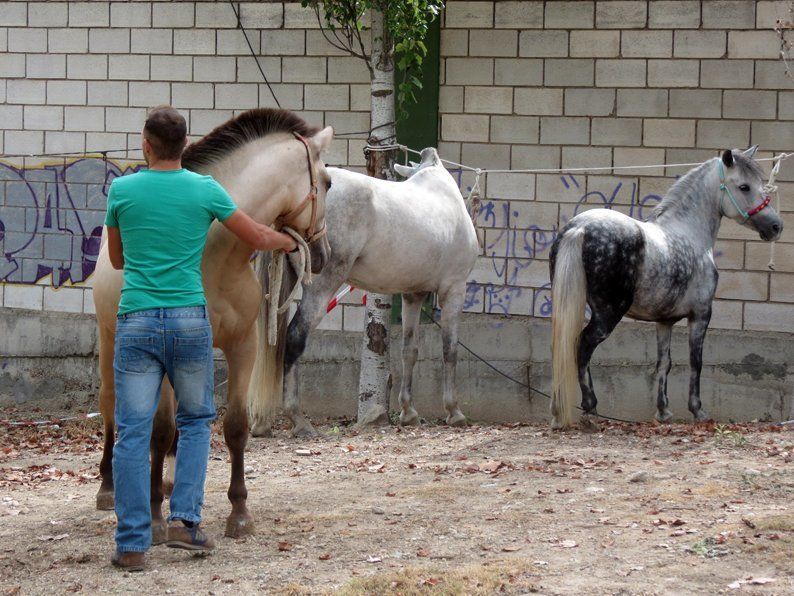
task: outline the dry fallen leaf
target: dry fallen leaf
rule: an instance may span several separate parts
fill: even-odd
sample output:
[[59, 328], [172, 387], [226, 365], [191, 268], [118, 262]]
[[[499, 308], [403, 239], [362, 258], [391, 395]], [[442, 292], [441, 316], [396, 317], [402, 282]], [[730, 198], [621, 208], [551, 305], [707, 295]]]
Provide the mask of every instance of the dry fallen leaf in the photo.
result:
[[512, 545], [510, 546], [506, 546], [502, 548], [503, 553], [504, 552], [515, 552], [521, 549], [521, 546]]
[[417, 556], [420, 557], [428, 557], [430, 553], [426, 549], [422, 548], [417, 552]]
[[290, 551], [292, 550], [294, 545], [288, 542], [279, 542], [278, 545], [278, 550], [281, 551]]
[[331, 557], [331, 555], [326, 553], [319, 556], [318, 559], [324, 561], [329, 560]]

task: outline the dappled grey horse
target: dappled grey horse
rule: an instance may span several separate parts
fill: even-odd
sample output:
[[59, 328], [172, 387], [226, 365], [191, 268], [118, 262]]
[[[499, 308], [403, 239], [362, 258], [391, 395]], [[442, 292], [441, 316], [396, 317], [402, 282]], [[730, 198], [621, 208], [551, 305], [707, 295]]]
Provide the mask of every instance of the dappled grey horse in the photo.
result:
[[[296, 365], [306, 346], [309, 334], [322, 321], [328, 303], [343, 281], [373, 293], [402, 294], [403, 332], [403, 377], [399, 396], [401, 406], [400, 421], [402, 425], [417, 424], [420, 419], [412, 404], [412, 373], [418, 354], [417, 333], [423, 301], [429, 292], [437, 292], [442, 311], [441, 318], [444, 370], [443, 404], [447, 412], [446, 422], [451, 425], [465, 425], [466, 419], [458, 407], [454, 386], [459, 320], [465, 295], [466, 282], [480, 250], [473, 223], [456, 182], [443, 166], [435, 149], [429, 148], [422, 151], [420, 163], [412, 167], [395, 165], [395, 171], [409, 179], [401, 182], [385, 181], [341, 169], [329, 168], [332, 185], [327, 194], [327, 219], [331, 256], [325, 269], [304, 287], [301, 303], [287, 330], [285, 316], [279, 322], [277, 345], [271, 348], [283, 364], [263, 373], [270, 378], [263, 400], [249, 402], [253, 435], [269, 435], [273, 411], [284, 395], [284, 410], [293, 424], [293, 434], [297, 436], [313, 435], [315, 431], [300, 409]], [[282, 292], [288, 291], [295, 277], [282, 281]], [[265, 363], [275, 360], [263, 353], [258, 360]], [[285, 275], [291, 276], [290, 267], [285, 267]]]
[[[607, 338], [624, 315], [640, 320], [657, 322], [658, 352], [656, 376], [657, 409], [656, 419], [663, 422], [672, 419], [667, 400], [667, 377], [671, 367], [670, 348], [673, 324], [684, 318], [688, 319], [690, 355], [689, 409], [696, 421], [708, 418], [701, 408], [700, 387], [703, 342], [710, 319], [718, 275], [713, 256], [713, 250], [722, 217], [726, 216], [756, 231], [764, 241], [777, 240], [784, 225], [763, 191], [762, 170], [752, 158], [754, 147], [743, 152], [729, 150], [692, 170], [674, 184], [646, 222], [641, 222], [615, 211], [603, 209], [591, 210], [576, 216], [563, 228], [553, 244], [550, 257], [552, 284], [552, 395], [552, 426], [559, 429], [571, 424], [577, 393], [577, 382], [582, 394], [581, 408], [587, 414], [595, 414], [597, 402], [588, 364], [596, 347]], [[585, 327], [585, 304], [590, 306], [591, 318]]]

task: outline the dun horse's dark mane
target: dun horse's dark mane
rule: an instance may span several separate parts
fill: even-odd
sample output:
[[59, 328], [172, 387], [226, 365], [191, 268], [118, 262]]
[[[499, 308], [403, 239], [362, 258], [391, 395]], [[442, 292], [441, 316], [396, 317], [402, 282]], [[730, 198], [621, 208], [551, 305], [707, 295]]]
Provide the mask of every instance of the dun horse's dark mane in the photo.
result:
[[264, 108], [258, 108], [244, 112], [217, 127], [204, 137], [188, 146], [182, 156], [182, 165], [190, 171], [217, 162], [236, 149], [248, 143], [272, 134], [281, 132], [296, 133], [306, 137], [312, 136], [318, 132], [317, 128], [310, 125], [290, 110]]

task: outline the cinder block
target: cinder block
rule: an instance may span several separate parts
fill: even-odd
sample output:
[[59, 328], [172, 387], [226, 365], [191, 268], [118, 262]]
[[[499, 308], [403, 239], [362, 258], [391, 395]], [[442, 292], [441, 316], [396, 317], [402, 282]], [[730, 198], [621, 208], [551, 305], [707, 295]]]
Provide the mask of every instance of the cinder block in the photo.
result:
[[[326, 61], [330, 60], [323, 57], [286, 57], [282, 59], [283, 81], [287, 82], [326, 83]], [[335, 60], [350, 60], [346, 59], [338, 58]], [[335, 82], [347, 82], [345, 81], [332, 81]], [[348, 61], [347, 65], [352, 65]], [[352, 82], [361, 82], [359, 81], [349, 81]]]
[[43, 28], [38, 28], [26, 27], [24, 28], [12, 28], [7, 31], [7, 50], [10, 52], [28, 53], [33, 52], [47, 52], [47, 30]]
[[489, 85], [493, 84], [494, 76], [494, 63], [493, 59], [485, 58], [449, 58], [445, 59], [446, 69], [445, 84], [454, 85]]
[[306, 36], [304, 31], [298, 30], [263, 30], [261, 33], [261, 51], [263, 55], [303, 55], [306, 50]]
[[[305, 35], [305, 51], [306, 55], [315, 56], [350, 56], [347, 51], [340, 49], [330, 44], [321, 30], [313, 31], [299, 32]], [[296, 31], [287, 31], [290, 33], [299, 33]]]
[[544, 85], [549, 86], [584, 87], [589, 87], [593, 85], [594, 67], [594, 59], [546, 59], [545, 66]]
[[337, 308], [328, 313], [325, 314], [317, 327], [318, 330], [329, 330], [340, 331], [343, 327], [343, 308], [337, 307]]
[[753, 29], [755, 26], [755, 2], [748, 2], [744, 0], [724, 0], [722, 1], [706, 1], [702, 3], [702, 28], [707, 29], [725, 29], [729, 30], [746, 29]]
[[751, 144], [758, 144], [765, 150], [789, 151], [794, 145], [794, 122], [753, 122], [751, 132]]
[[108, 78], [108, 56], [98, 55], [83, 55], [76, 54], [67, 56], [67, 78], [72, 79], [103, 80]]
[[786, 85], [782, 82], [787, 80], [787, 76], [783, 62], [780, 60], [759, 60], [755, 62], [755, 88], [760, 89], [780, 89], [782, 85]]
[[557, 203], [545, 203], [534, 201], [510, 201], [510, 218], [511, 226], [520, 229], [530, 229], [530, 226], [536, 226], [543, 230], [550, 230], [557, 226], [559, 210]]
[[519, 56], [524, 57], [568, 57], [568, 31], [540, 30], [526, 30], [520, 32], [519, 43]]
[[265, 74], [267, 79], [270, 83], [276, 83], [281, 81], [281, 58], [275, 57], [259, 58], [259, 65], [253, 57], [239, 57], [236, 59], [237, 77], [237, 82], [253, 82], [257, 83], [262, 82], [262, 75], [259, 69], [260, 65]]
[[781, 0], [771, 1], [764, 0], [756, 2], [756, 28], [761, 29], [774, 29], [778, 20], [785, 16], [790, 7], [789, 0]]
[[678, 0], [670, 1], [656, 0], [649, 3], [649, 27], [653, 29], [697, 29], [700, 25], [700, 2], [697, 0]]
[[[371, 93], [370, 86], [365, 84], [360, 84], [356, 85], [350, 85], [351, 104], [350, 107], [351, 111], [369, 111], [371, 107]], [[447, 110], [442, 107], [438, 108], [443, 112], [462, 112], [462, 88], [442, 87], [439, 90], [441, 95], [440, 106], [444, 106], [444, 90], [449, 89], [451, 94], [459, 93], [460, 99], [459, 109], [451, 109]], [[302, 99], [302, 90], [297, 93]], [[298, 84], [293, 87], [300, 87]]]
[[87, 53], [88, 49], [88, 29], [82, 28], [71, 28], [67, 29], [48, 29], [48, 51], [55, 53]]
[[105, 27], [109, 26], [109, 17], [110, 13], [109, 2], [79, 2], [71, 1], [69, 4], [69, 27]]
[[476, 164], [472, 167], [480, 167], [486, 169], [508, 169], [510, 166], [510, 145], [498, 145], [491, 143], [462, 143], [461, 154], [462, 162], [468, 164]]
[[5, 287], [3, 306], [7, 308], [15, 308], [35, 310], [41, 310], [43, 305], [43, 286], [35, 285], [11, 284], [6, 284]]
[[518, 48], [518, 31], [499, 31], [498, 33], [493, 30], [473, 30], [469, 32], [469, 54], [472, 56], [495, 57], [512, 57], [517, 56]]
[[[214, 55], [216, 52], [216, 37], [214, 29], [199, 29], [181, 30], [182, 29], [173, 31], [174, 39], [174, 54], [201, 55]], [[206, 6], [211, 5], [202, 3], [196, 6]], [[225, 3], [218, 6], [228, 6]]]
[[145, 81], [150, 79], [150, 57], [147, 55], [110, 55], [108, 58], [108, 78], [116, 80], [136, 80]]
[[43, 139], [44, 133], [41, 131], [16, 131], [6, 130], [4, 136], [5, 147], [7, 151], [13, 154], [23, 153], [22, 154], [40, 155], [43, 150]]
[[499, 85], [528, 86], [539, 86], [543, 84], [543, 60], [537, 59], [525, 59], [521, 58], [511, 59], [503, 59], [497, 58], [494, 62], [494, 84]]
[[215, 107], [219, 109], [237, 109], [246, 110], [254, 108], [258, 106], [258, 85], [250, 83], [242, 84], [239, 83], [235, 84], [215, 85]]
[[85, 140], [85, 134], [81, 132], [45, 131], [45, 153], [52, 153], [81, 152], [86, 151]]
[[95, 314], [96, 311], [95, 306], [93, 299], [93, 292], [87, 291], [83, 291], [83, 312], [87, 314]]
[[349, 331], [362, 332], [366, 326], [366, 309], [360, 305], [342, 305], [343, 313], [343, 324], [342, 329], [345, 331]]
[[565, 89], [565, 115], [572, 116], [607, 116], [613, 114], [615, 110], [615, 99], [616, 93], [614, 89]]
[[775, 119], [776, 115], [776, 107], [777, 93], [773, 91], [769, 91], [749, 90], [745, 91], [735, 90], [725, 90], [724, 97], [723, 117], [730, 118], [755, 119]]
[[30, 79], [51, 79], [64, 78], [66, 75], [66, 56], [62, 54], [28, 54], [26, 61], [26, 76]]
[[507, 280], [508, 285], [512, 287], [533, 288], [539, 288], [549, 283], [549, 267], [547, 262], [543, 260], [527, 259], [508, 259]]
[[134, 82], [129, 82], [129, 106], [148, 107], [171, 103], [171, 91], [170, 84], [166, 82]]
[[343, 111], [349, 109], [349, 85], [304, 85], [305, 109], [314, 110], [330, 110]]
[[228, 2], [195, 2], [195, 23], [197, 28], [207, 28], [211, 30], [223, 28], [235, 28], [237, 25], [237, 18], [233, 9]]
[[514, 110], [516, 114], [529, 115], [563, 115], [563, 89], [539, 88], [515, 88], [515, 93]]
[[[747, 242], [745, 246], [745, 267], [747, 270], [764, 271], [769, 271], [768, 266], [771, 254], [770, 244], [765, 242]], [[794, 273], [794, 244], [777, 242], [775, 246], [775, 271]]]
[[171, 81], [190, 81], [193, 77], [193, 58], [188, 56], [164, 56], [152, 55], [150, 62], [150, 76], [152, 80]]
[[538, 1], [503, 1], [495, 2], [495, 28], [518, 29], [543, 28], [544, 2]]
[[612, 60], [608, 59], [598, 59], [596, 62], [596, 86], [601, 87], [644, 87], [646, 84], [646, 61], [633, 59]]
[[722, 92], [718, 90], [682, 89], [671, 89], [669, 110], [672, 117], [702, 118], [719, 118], [722, 114], [721, 110], [722, 102]]
[[534, 145], [513, 145], [511, 153], [511, 169], [541, 169], [559, 168], [561, 163], [561, 151], [559, 147], [544, 146], [532, 144]]
[[117, 29], [90, 29], [89, 34], [89, 51], [95, 54], [130, 53], [130, 33], [129, 29]]
[[[615, 172], [625, 175], [660, 176], [664, 175], [664, 168], [630, 168], [626, 166], [639, 166], [659, 164], [665, 163], [665, 149], [639, 148], [626, 148], [616, 147], [613, 152], [613, 160], [614, 166], [622, 168]], [[664, 188], [665, 191], [669, 185], [666, 185]], [[643, 195], [647, 193], [643, 189]]]
[[538, 117], [511, 116], [495, 116], [491, 117], [491, 124], [490, 141], [500, 143], [523, 143], [532, 144], [538, 142], [539, 121]]
[[608, 167], [612, 166], [612, 153], [610, 149], [606, 149], [602, 147], [562, 147], [562, 168], [585, 168]]
[[193, 109], [190, 112], [190, 133], [193, 135], [205, 135], [219, 125], [230, 119], [233, 115], [233, 110], [215, 110]]
[[80, 313], [83, 309], [83, 294], [85, 290], [81, 288], [73, 288], [65, 287], [57, 289], [48, 286], [44, 288], [43, 309], [47, 311]]
[[753, 301], [762, 301], [767, 300], [768, 274], [745, 271], [722, 271], [719, 280], [715, 296], [724, 299], [731, 299]]
[[[173, 32], [170, 30], [158, 29], [132, 29], [130, 34], [131, 38], [131, 53], [166, 54], [171, 54], [173, 51]], [[218, 31], [219, 35], [229, 33], [226, 31]]]
[[212, 108], [214, 105], [214, 89], [212, 83], [171, 83], [171, 101], [173, 106], [179, 109], [190, 108]]
[[591, 1], [562, 1], [556, 0], [553, 2], [546, 2], [545, 19], [545, 29], [588, 29], [593, 27], [594, 21], [594, 9], [595, 3]]
[[442, 57], [455, 56], [464, 56], [468, 55], [468, 30], [442, 29], [441, 33], [440, 48], [440, 54]]
[[744, 266], [744, 242], [740, 241], [718, 240], [715, 245], [714, 249], [715, 261], [719, 269], [741, 270]]
[[617, 1], [599, 2], [596, 5], [596, 27], [604, 29], [641, 29], [646, 27], [647, 19], [647, 2], [641, 0], [635, 1]]
[[[3, 124], [3, 128], [7, 130], [16, 129], [23, 129], [23, 105], [14, 105], [0, 104], [0, 120]], [[10, 150], [5, 152], [10, 153]]]
[[61, 130], [63, 127], [63, 108], [59, 106], [38, 106], [28, 105], [24, 107], [24, 128], [27, 130]]
[[118, 81], [89, 81], [87, 84], [88, 105], [103, 106], [126, 106], [128, 102], [128, 86], [126, 82]]
[[753, 66], [754, 64], [752, 60], [701, 60], [701, 87], [726, 89], [724, 88], [753, 88]]
[[589, 144], [590, 140], [590, 134], [589, 119], [576, 117], [542, 117], [541, 121], [540, 134], [541, 144], [564, 145], [576, 145]]
[[240, 5], [241, 22], [246, 28], [253, 29], [278, 29], [282, 28], [284, 19], [284, 9], [282, 3], [247, 2]]
[[445, 28], [489, 28], [493, 27], [494, 19], [494, 3], [489, 1], [485, 2], [459, 1], [455, 1], [446, 6], [445, 13]]
[[638, 146], [642, 144], [643, 138], [642, 130], [643, 126], [642, 120], [637, 118], [592, 118], [592, 138], [591, 143], [595, 145], [618, 146]]
[[152, 8], [152, 26], [158, 28], [172, 28], [193, 27], [195, 23], [195, 5], [190, 3], [174, 2], [154, 2]]
[[620, 31], [609, 31], [583, 30], [583, 31], [570, 31], [570, 55], [573, 57], [617, 57], [620, 53]]
[[700, 63], [696, 60], [648, 60], [648, 87], [697, 87], [700, 73]]
[[794, 92], [788, 91], [782, 91], [778, 93], [778, 102], [779, 106], [778, 111], [778, 115], [779, 119], [791, 120], [794, 119]]
[[0, 56], [0, 77], [6, 78], [19, 77], [25, 77], [25, 54], [16, 54], [2, 53]]
[[777, 35], [774, 31], [730, 31], [728, 34], [728, 58], [775, 59], [779, 57], [779, 51], [780, 41]]
[[441, 119], [441, 128], [443, 141], [475, 141], [488, 142], [489, 120], [488, 116], [482, 115], [464, 115], [442, 114]]
[[148, 2], [112, 2], [110, 10], [110, 19], [111, 27], [143, 27], [147, 28], [152, 26], [152, 4]]
[[108, 132], [121, 132], [140, 133], [146, 120], [146, 110], [142, 108], [107, 107], [106, 110], [106, 125], [105, 130]]
[[621, 33], [622, 40], [621, 44], [623, 56], [628, 58], [637, 57], [649, 57], [662, 58], [672, 56], [672, 31], [651, 31], [647, 30], [631, 31], [628, 30]]
[[742, 302], [738, 301], [724, 300], [714, 300], [712, 303], [712, 315], [709, 327], [715, 329], [734, 329], [738, 330], [742, 328]]
[[678, 58], [723, 58], [726, 54], [726, 40], [727, 36], [725, 31], [704, 31], [700, 30], [692, 31], [682, 31], [674, 31], [674, 55]]
[[[464, 99], [464, 87], [454, 86], [441, 86], [439, 90], [439, 111], [442, 113], [458, 113], [463, 112], [464, 108], [463, 97]], [[369, 104], [369, 94], [368, 92], [367, 104], [363, 106], [365, 110]]]
[[743, 122], [720, 120], [699, 120], [697, 124], [697, 147], [717, 149], [723, 149], [737, 147], [747, 147], [750, 135], [750, 122]]
[[646, 119], [644, 122], [644, 128], [643, 143], [645, 146], [680, 147], [689, 147], [694, 146], [695, 136], [695, 120], [683, 119]]
[[[122, 149], [127, 147], [127, 133], [86, 132], [86, 144], [87, 150], [92, 152]], [[140, 146], [140, 133], [137, 133], [137, 137], [135, 145]], [[131, 158], [135, 157], [135, 153], [128, 153], [126, 157]]]
[[46, 85], [45, 81], [38, 81], [22, 79], [12, 79], [7, 82], [7, 99], [9, 103], [30, 104], [42, 104], [46, 103]]
[[[327, 59], [328, 79], [328, 83], [370, 83], [370, 76], [368, 71], [362, 60], [352, 57], [332, 57]], [[315, 68], [314, 75], [319, 76], [320, 70], [319, 65], [312, 68]], [[284, 67], [285, 73], [288, 67], [285, 63]], [[311, 80], [306, 82], [323, 82]]]
[[319, 28], [316, 16], [313, 10], [304, 8], [297, 3], [286, 3], [284, 6], [284, 29], [315, 29]]
[[501, 285], [505, 283], [505, 276], [507, 264], [505, 258], [487, 257], [478, 258], [472, 271], [469, 277], [469, 281], [475, 281], [482, 284], [496, 284]]
[[775, 272], [771, 274], [771, 285], [770, 300], [778, 302], [794, 303], [794, 275]]
[[465, 111], [470, 113], [503, 114], [509, 114], [513, 112], [513, 89], [509, 87], [476, 87], [472, 86], [465, 89]]
[[0, 2], [0, 26], [21, 27], [28, 25], [28, 2], [15, 2]]

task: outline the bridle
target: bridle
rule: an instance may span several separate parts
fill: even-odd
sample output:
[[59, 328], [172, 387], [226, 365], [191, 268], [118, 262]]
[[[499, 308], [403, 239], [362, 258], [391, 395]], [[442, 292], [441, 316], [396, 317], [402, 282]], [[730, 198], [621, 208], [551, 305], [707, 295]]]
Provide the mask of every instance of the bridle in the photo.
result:
[[307, 208], [311, 204], [311, 212], [310, 223], [303, 236], [307, 243], [311, 243], [319, 239], [327, 233], [327, 229], [325, 225], [319, 230], [316, 229], [317, 212], [317, 184], [314, 165], [309, 144], [306, 138], [296, 132], [293, 132], [294, 137], [302, 143], [305, 147], [310, 178], [310, 191], [301, 203], [287, 213], [278, 217], [275, 222], [281, 227], [289, 224]]
[[722, 192], [720, 200], [720, 207], [723, 214], [725, 213], [722, 207], [722, 201], [726, 193], [739, 214], [743, 217], [742, 224], [746, 223], [751, 217], [757, 214], [769, 205], [771, 201], [771, 197], [768, 195], [764, 196], [762, 201], [757, 205], [748, 211], [745, 212], [739, 205], [732, 192], [725, 183], [725, 175], [722, 160], [718, 162], [719, 167], [720, 189]]

